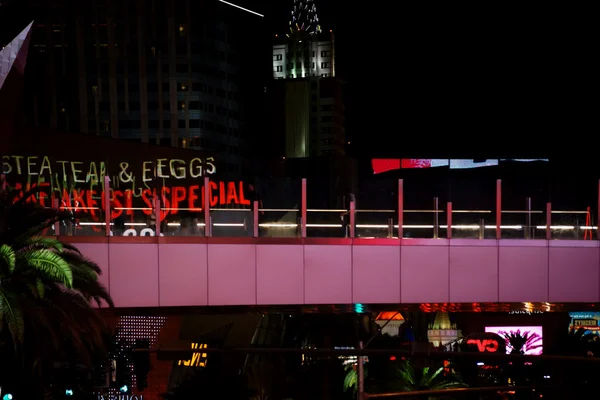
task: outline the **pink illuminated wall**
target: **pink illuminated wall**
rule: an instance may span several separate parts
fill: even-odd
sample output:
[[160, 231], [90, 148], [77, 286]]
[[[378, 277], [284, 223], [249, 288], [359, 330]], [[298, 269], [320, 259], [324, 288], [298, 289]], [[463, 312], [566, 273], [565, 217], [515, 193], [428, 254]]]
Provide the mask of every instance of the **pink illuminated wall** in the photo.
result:
[[120, 237], [98, 240], [73, 237], [84, 254], [96, 261], [103, 268], [102, 282], [106, 284], [117, 307], [157, 307], [200, 306], [336, 304], [507, 303], [536, 302], [564, 303], [600, 303], [600, 250], [598, 241], [554, 240], [403, 239], [324, 239], [180, 238], [139, 238], [138, 242]]
[[[525, 350], [524, 354], [529, 355], [540, 355], [543, 351], [543, 330], [542, 326], [505, 326], [501, 327], [485, 327], [485, 332], [495, 333], [501, 336], [508, 333], [524, 335], [527, 334], [530, 338], [525, 345], [524, 350]], [[508, 355], [513, 349], [508, 340], [506, 341], [506, 351]]]

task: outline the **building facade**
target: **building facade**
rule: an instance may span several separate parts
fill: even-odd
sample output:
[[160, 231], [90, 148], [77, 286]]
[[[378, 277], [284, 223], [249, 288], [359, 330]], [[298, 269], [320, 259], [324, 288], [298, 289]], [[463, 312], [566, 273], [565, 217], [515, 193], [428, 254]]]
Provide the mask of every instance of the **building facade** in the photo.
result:
[[192, 148], [216, 152], [226, 159], [226, 172], [239, 173], [243, 168], [253, 118], [252, 99], [264, 91], [264, 81], [255, 78], [264, 66], [247, 56], [249, 51], [247, 29], [251, 28], [260, 36], [262, 17], [215, 0], [196, 2], [189, 0], [89, 0], [83, 1], [61, 0], [45, 1], [32, 0], [23, 2], [34, 11], [30, 14], [14, 11], [15, 15], [35, 19], [32, 35], [32, 42], [25, 79], [27, 97], [25, 110], [25, 122], [42, 128], [79, 132], [179, 147]]
[[314, 3], [310, 1], [294, 1], [289, 24], [289, 33], [282, 37], [277, 36], [273, 51], [272, 60], [273, 64], [272, 107], [274, 114], [273, 137], [280, 152], [284, 157], [295, 158], [328, 155], [345, 155], [345, 111], [342, 91], [344, 83], [335, 74], [335, 43], [333, 31], [323, 34]]

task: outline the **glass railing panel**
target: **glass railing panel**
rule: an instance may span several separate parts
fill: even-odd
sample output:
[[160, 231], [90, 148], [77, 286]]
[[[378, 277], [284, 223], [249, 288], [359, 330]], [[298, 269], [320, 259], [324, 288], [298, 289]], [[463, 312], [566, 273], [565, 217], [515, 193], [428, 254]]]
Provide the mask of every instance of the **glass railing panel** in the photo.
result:
[[501, 233], [501, 238], [506, 239], [545, 239], [546, 235], [545, 231], [546, 219], [546, 213], [545, 209], [529, 210], [518, 209], [516, 210], [502, 210]]
[[259, 200], [259, 212], [258, 216], [259, 232], [259, 237], [300, 237], [301, 200], [302, 196], [302, 179], [290, 178], [264, 178], [255, 180], [255, 188], [257, 192]]
[[446, 226], [445, 219], [446, 219], [444, 210], [439, 210], [431, 209], [425, 210], [405, 209], [403, 216], [403, 238], [446, 238]]
[[461, 239], [495, 239], [495, 214], [490, 210], [470, 210], [452, 209], [452, 238]]
[[200, 208], [173, 208], [161, 207], [161, 236], [204, 236], [205, 234], [204, 211]]
[[548, 177], [538, 177], [536, 176], [516, 178], [511, 176], [507, 178], [502, 179], [501, 187], [502, 193], [502, 203], [501, 238], [512, 239], [545, 239], [546, 211], [547, 204], [550, 198], [550, 183]]
[[447, 238], [446, 228], [447, 222], [446, 209], [449, 198], [449, 185], [446, 181], [442, 181], [433, 176], [428, 173], [432, 171], [411, 171], [411, 173], [424, 172], [428, 175], [417, 178], [410, 178], [404, 179], [403, 186], [403, 203], [404, 207], [403, 220], [403, 238]]
[[315, 209], [309, 208], [307, 211], [307, 222], [306, 227], [307, 233], [307, 237], [337, 237], [341, 238], [346, 237], [350, 237], [350, 220], [348, 212], [344, 209]]
[[129, 207], [117, 204], [111, 211], [111, 236], [155, 236], [156, 232], [156, 226], [157, 220], [153, 208], [140, 206], [129, 206]]
[[350, 220], [349, 209], [351, 200], [358, 198], [357, 192], [350, 182], [343, 183], [341, 179], [346, 177], [340, 177], [340, 181], [338, 181], [332, 177], [323, 176], [322, 178], [316, 178], [307, 180], [307, 216], [306, 227], [307, 237], [350, 237]]
[[589, 209], [584, 211], [567, 211], [553, 210], [551, 213], [551, 239], [562, 240], [593, 240], [597, 239], [596, 227], [592, 218], [591, 212]]
[[[142, 189], [132, 189], [131, 186], [117, 186], [116, 184], [111, 187], [109, 194], [111, 234], [113, 236], [155, 236], [156, 232], [156, 224], [161, 222], [160, 216], [164, 225], [166, 223], [164, 211], [157, 219], [154, 206], [154, 191], [148, 188]], [[148, 187], [154, 187], [153, 182], [148, 182]]]
[[[455, 172], [458, 177], [448, 178], [448, 199], [452, 204], [452, 213], [451, 217], [452, 227], [452, 238], [461, 239], [495, 239], [495, 228], [496, 180], [481, 175], [481, 169], [472, 169]], [[447, 209], [448, 205], [444, 204], [439, 206]], [[445, 226], [448, 221], [444, 221]]]
[[355, 236], [361, 238], [397, 238], [397, 213], [393, 210], [376, 210], [370, 209], [368, 210], [356, 210], [355, 218], [356, 222], [356, 227]]
[[253, 237], [253, 228], [254, 220], [252, 210], [249, 208], [235, 208], [215, 207], [210, 210], [211, 233], [213, 237]]
[[357, 237], [364, 238], [392, 238], [397, 237], [397, 233], [398, 215], [397, 211], [398, 203], [398, 180], [393, 178], [374, 177], [370, 179], [361, 179], [358, 183], [359, 190], [355, 200], [356, 214], [355, 213], [356, 228], [355, 232]]
[[106, 224], [103, 200], [103, 192], [100, 187], [98, 190], [84, 190], [76, 189], [55, 194], [60, 210], [68, 212], [72, 215], [72, 219], [62, 222], [59, 227], [59, 232], [61, 236], [106, 236]]
[[258, 220], [259, 218], [259, 237], [301, 237], [300, 214], [300, 208], [263, 208], [259, 210]]

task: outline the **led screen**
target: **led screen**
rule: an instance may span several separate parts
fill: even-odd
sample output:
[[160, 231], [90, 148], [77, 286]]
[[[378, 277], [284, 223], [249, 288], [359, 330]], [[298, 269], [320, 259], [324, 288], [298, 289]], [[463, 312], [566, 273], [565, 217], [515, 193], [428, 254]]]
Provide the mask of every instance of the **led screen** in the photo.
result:
[[576, 331], [583, 328], [586, 334], [593, 334], [600, 335], [600, 312], [570, 312], [569, 315], [571, 318], [571, 322], [569, 326], [569, 330]]
[[[543, 348], [542, 346], [543, 342], [543, 330], [542, 326], [505, 326], [501, 327], [485, 327], [485, 332], [489, 332], [498, 334], [503, 337], [507, 334], [515, 334], [519, 333], [523, 335], [527, 334], [529, 338], [525, 344], [523, 349], [525, 355], [538, 355], [542, 354]], [[507, 339], [506, 346], [506, 351], [508, 355], [513, 349], [509, 341]]]
[[389, 171], [401, 169], [420, 169], [440, 167], [448, 167], [451, 169], [466, 169], [497, 166], [501, 163], [508, 162], [531, 162], [540, 161], [547, 162], [549, 159], [372, 159], [372, 166], [374, 174], [383, 173]]

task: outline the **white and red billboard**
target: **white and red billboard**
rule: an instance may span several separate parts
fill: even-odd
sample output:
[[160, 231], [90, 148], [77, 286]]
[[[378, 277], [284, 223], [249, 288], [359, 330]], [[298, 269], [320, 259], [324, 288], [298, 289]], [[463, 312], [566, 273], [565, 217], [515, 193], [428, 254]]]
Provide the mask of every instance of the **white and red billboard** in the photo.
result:
[[485, 167], [498, 166], [500, 162], [510, 161], [515, 162], [526, 162], [543, 161], [547, 163], [548, 159], [483, 159], [479, 160], [475, 159], [372, 159], [372, 166], [374, 174], [378, 174], [399, 169], [419, 169], [441, 167], [448, 167], [451, 169], [467, 169]]

